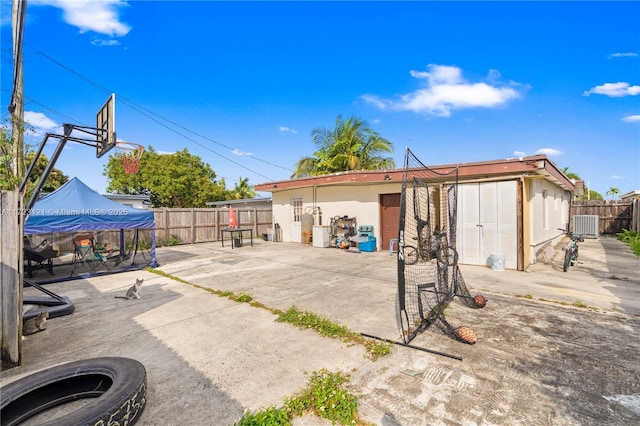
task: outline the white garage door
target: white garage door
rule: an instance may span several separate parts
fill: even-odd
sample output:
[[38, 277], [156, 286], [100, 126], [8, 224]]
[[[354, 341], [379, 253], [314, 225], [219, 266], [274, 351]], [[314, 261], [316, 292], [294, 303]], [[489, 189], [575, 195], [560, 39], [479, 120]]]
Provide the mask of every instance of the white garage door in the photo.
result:
[[456, 242], [461, 264], [487, 265], [492, 254], [505, 254], [505, 267], [511, 269], [517, 269], [517, 217], [516, 194], [517, 186], [515, 181], [491, 182], [459, 185], [457, 220], [458, 233]]

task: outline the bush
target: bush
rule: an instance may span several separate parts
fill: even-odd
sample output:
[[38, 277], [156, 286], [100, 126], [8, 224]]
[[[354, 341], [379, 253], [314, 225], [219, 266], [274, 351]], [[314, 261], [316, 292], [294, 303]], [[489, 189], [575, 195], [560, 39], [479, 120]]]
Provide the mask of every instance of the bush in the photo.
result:
[[640, 256], [640, 233], [636, 232], [637, 231], [623, 229], [623, 231], [617, 234], [617, 238], [621, 241], [629, 245], [632, 250], [636, 256]]
[[156, 242], [156, 246], [158, 247], [167, 246], [173, 246], [177, 245], [181, 243], [181, 241], [179, 237], [175, 235], [171, 235], [171, 237], [169, 238], [158, 238]]

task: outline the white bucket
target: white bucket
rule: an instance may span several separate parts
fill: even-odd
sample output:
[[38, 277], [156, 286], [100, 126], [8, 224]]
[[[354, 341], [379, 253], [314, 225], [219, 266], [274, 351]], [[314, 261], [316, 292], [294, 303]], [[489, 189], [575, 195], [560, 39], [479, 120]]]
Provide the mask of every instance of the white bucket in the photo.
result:
[[504, 271], [505, 269], [505, 255], [501, 253], [492, 253], [490, 257], [489, 258], [489, 264], [492, 270], [495, 271]]

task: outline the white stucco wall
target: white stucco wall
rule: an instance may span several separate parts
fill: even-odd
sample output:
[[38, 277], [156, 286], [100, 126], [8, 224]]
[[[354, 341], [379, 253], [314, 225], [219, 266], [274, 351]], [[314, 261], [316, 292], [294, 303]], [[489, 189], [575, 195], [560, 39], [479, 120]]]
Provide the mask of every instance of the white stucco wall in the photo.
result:
[[569, 213], [571, 194], [549, 181], [542, 179], [537, 179], [532, 182], [532, 199], [530, 205], [530, 215], [531, 219], [529, 232], [531, 236], [531, 255], [530, 262], [535, 262], [535, 254], [537, 249], [549, 241], [554, 244], [562, 238], [563, 234], [558, 228], [566, 229], [569, 219]]
[[[293, 219], [293, 210], [291, 204], [292, 198], [301, 197], [303, 202], [303, 213], [311, 213], [314, 206], [320, 208], [322, 212], [322, 225], [328, 226], [333, 216], [347, 216], [356, 218], [357, 226], [366, 225], [372, 225], [377, 242], [380, 250], [380, 207], [379, 202], [380, 194], [400, 193], [401, 189], [401, 182], [393, 182], [388, 184], [376, 185], [356, 185], [326, 186], [315, 188], [305, 188], [274, 192], [272, 196], [273, 201], [272, 205], [274, 221], [281, 225], [283, 241], [292, 241], [291, 226]], [[317, 220], [313, 225], [318, 225]]]
[[[293, 198], [300, 197], [303, 204], [302, 213], [312, 213], [314, 205], [322, 210], [322, 225], [329, 226], [332, 217], [337, 216], [355, 217], [358, 225], [373, 225], [378, 250], [386, 250], [381, 244], [380, 194], [392, 194], [401, 192], [401, 181], [376, 184], [323, 186], [315, 188], [303, 188], [272, 192], [272, 205], [274, 221], [280, 224], [282, 235], [282, 240], [288, 242], [292, 241], [291, 225], [293, 220], [293, 209], [291, 203]], [[570, 194], [547, 179], [531, 179], [531, 201], [524, 207], [529, 209], [529, 222], [525, 232], [529, 234], [530, 249], [528, 263], [525, 259], [525, 264], [534, 263], [536, 250], [547, 242], [552, 241], [555, 245], [564, 235], [557, 228], [565, 228], [569, 220]]]
[[147, 210], [153, 208], [150, 203], [145, 205], [144, 200], [137, 198], [131, 198], [124, 196], [120, 197], [116, 194], [108, 194], [104, 196], [114, 201], [132, 208], [143, 209]]

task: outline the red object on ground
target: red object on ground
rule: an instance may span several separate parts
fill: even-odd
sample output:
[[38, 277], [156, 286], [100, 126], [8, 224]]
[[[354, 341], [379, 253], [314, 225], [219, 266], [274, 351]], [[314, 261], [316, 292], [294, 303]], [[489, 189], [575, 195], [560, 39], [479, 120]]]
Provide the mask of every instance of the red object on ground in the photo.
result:
[[483, 308], [486, 304], [486, 299], [484, 296], [480, 295], [476, 295], [475, 297], [474, 295], [474, 300], [477, 306], [481, 308]]
[[237, 228], [238, 224], [236, 215], [235, 214], [234, 210], [230, 205], [229, 207], [229, 216], [228, 227], [231, 228]]

